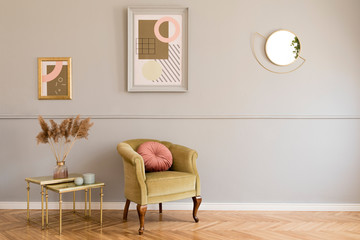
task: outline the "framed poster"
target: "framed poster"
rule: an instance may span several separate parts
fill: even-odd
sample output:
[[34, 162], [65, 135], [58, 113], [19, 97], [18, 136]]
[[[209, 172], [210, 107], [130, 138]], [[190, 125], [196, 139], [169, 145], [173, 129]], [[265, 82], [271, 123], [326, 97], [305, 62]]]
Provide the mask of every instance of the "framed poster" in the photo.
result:
[[71, 89], [71, 57], [50, 57], [48, 58], [38, 58], [38, 99], [43, 100], [43, 99], [54, 100], [64, 100], [72, 98]]
[[188, 8], [172, 7], [158, 7], [154, 8], [144, 7], [128, 7], [128, 92], [186, 92], [188, 88]]

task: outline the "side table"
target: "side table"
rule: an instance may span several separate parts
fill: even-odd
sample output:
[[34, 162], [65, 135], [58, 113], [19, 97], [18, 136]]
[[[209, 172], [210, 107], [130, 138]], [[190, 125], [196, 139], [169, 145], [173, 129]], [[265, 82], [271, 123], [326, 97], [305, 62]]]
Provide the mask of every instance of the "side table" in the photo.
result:
[[[32, 183], [37, 184], [41, 186], [41, 204], [42, 224], [42, 229], [46, 228], [45, 227], [44, 224], [44, 187], [51, 184], [56, 184], [68, 182], [73, 182], [76, 177], [82, 177], [82, 175], [80, 174], [74, 173], [76, 174], [69, 174], [68, 178], [58, 179], [54, 179], [53, 176], [32, 177], [26, 178], [24, 179], [27, 183], [27, 221], [30, 221], [30, 211], [29, 207], [30, 195], [30, 183]], [[75, 203], [75, 199], [73, 199], [74, 204]]]
[[[59, 195], [59, 234], [63, 233], [62, 232], [62, 194], [64, 193], [73, 192], [75, 197], [75, 192], [78, 191], [84, 190], [85, 192], [85, 216], [87, 215], [87, 211], [88, 211], [88, 216], [91, 217], [91, 190], [95, 188], [100, 188], [100, 224], [102, 227], [102, 216], [103, 194], [103, 188], [106, 184], [102, 183], [86, 184], [77, 186], [76, 184], [72, 182], [70, 183], [64, 183], [52, 185], [46, 185], [45, 190], [46, 188], [46, 196], [48, 196], [48, 190], [50, 190], [58, 193]], [[46, 197], [46, 223], [48, 226], [48, 197]], [[87, 210], [87, 203], [88, 193], [89, 195], [89, 209]], [[75, 204], [74, 206], [74, 212], [75, 210]]]

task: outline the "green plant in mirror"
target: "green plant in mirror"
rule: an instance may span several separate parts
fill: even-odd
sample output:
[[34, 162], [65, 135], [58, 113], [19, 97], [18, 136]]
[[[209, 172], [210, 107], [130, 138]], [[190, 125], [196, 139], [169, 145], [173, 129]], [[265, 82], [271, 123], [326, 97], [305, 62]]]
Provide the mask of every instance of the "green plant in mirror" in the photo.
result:
[[294, 38], [294, 40], [292, 40], [292, 42], [290, 46], [293, 46], [295, 50], [293, 52], [295, 55], [295, 60], [296, 58], [297, 60], [300, 49], [300, 43], [298, 38], [297, 37], [296, 35]]

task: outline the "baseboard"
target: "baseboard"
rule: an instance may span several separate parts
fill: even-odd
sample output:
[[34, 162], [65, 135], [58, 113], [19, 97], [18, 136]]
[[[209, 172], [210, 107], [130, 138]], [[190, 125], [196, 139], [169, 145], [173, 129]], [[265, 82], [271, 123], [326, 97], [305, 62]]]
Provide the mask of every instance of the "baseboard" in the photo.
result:
[[[200, 210], [232, 211], [360, 211], [360, 204], [339, 204], [317, 203], [209, 203], [203, 202], [200, 207]], [[163, 203], [163, 210], [192, 210], [192, 203], [171, 202], [167, 203]], [[0, 202], [0, 209], [27, 209], [27, 202]], [[125, 203], [123, 202], [103, 202], [103, 209], [108, 210], [123, 210]], [[41, 209], [41, 202], [30, 202], [30, 209]], [[73, 202], [63, 202], [62, 209], [73, 209]], [[58, 202], [48, 202], [48, 209], [58, 209]], [[98, 202], [91, 202], [92, 209], [100, 209], [100, 203]], [[76, 202], [76, 209], [84, 209], [84, 202]], [[157, 204], [148, 205], [148, 210], [157, 210], [158, 208]], [[130, 208], [131, 209], [135, 210], [136, 204], [131, 203]]]

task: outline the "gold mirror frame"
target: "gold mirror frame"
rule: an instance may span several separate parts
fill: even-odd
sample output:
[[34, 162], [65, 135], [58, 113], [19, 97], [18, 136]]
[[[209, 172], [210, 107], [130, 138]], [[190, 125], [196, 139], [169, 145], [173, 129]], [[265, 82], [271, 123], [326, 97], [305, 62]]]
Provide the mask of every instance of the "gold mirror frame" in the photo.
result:
[[[266, 40], [265, 47], [265, 52], [268, 59], [274, 64], [278, 66], [288, 66], [292, 64], [299, 58], [301, 50], [301, 44], [298, 36], [293, 32], [286, 29], [281, 29], [276, 31], [275, 31], [268, 36]], [[279, 64], [274, 62], [269, 56], [267, 49], [268, 43], [270, 38], [276, 34], [276, 33], [280, 33], [278, 32], [288, 32], [292, 34], [298, 39], [300, 47], [297, 57], [293, 59], [293, 61], [287, 64]]]
[[[298, 69], [305, 63], [306, 59], [299, 55], [298, 54], [298, 58], [296, 58], [296, 60], [300, 58], [300, 59], [304, 60], [303, 61], [300, 65], [293, 69], [292, 70], [283, 72], [271, 70], [271, 69], [267, 67], [262, 63], [261, 62], [257, 56], [254, 48], [255, 37], [258, 36], [259, 36], [266, 40], [268, 39], [263, 35], [257, 32], [255, 32], [252, 37], [251, 42], [251, 46], [252, 52], [257, 62], [265, 69], [273, 73], [282, 74], [289, 73], [297, 70]], [[280, 67], [283, 67], [288, 66], [294, 63], [295, 61], [288, 65], [278, 65], [272, 62], [268, 57], [266, 53], [265, 47], [265, 45], [263, 49], [264, 51], [266, 56], [270, 63]], [[286, 29], [282, 29], [274, 32], [272, 34], [278, 31], [284, 30]], [[296, 34], [293, 35], [297, 36]], [[270, 35], [269, 38], [271, 35], [270, 33]], [[287, 29], [286, 31], [288, 31]], [[289, 32], [291, 32], [290, 30]]]

